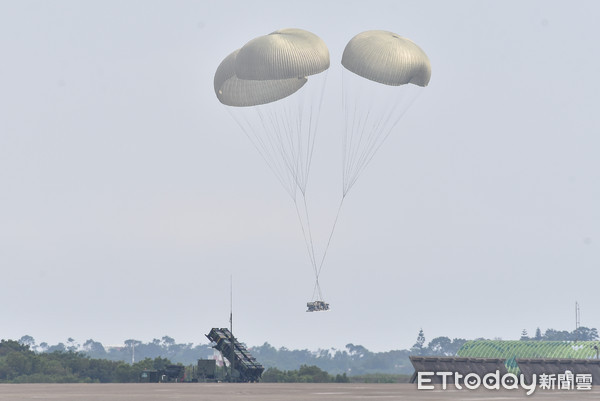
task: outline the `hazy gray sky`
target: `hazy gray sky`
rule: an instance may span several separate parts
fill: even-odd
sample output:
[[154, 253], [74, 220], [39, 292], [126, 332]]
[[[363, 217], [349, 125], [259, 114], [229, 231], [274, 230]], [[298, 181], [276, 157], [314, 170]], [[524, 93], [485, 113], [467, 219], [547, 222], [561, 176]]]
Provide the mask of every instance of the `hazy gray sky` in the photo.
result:
[[[275, 1], [15, 1], [0, 1], [0, 338], [17, 338], [28, 333], [38, 341], [95, 340], [114, 345], [130, 338], [146, 341], [168, 334], [180, 342], [205, 343], [209, 328], [228, 326], [230, 274], [234, 285], [234, 332], [249, 345], [271, 344], [291, 348], [339, 348], [350, 342], [378, 351], [411, 347], [421, 327], [429, 340], [436, 336], [516, 339], [523, 329], [574, 329], [574, 301], [581, 303], [581, 325], [599, 327], [600, 279], [600, 112], [600, 58], [597, 53], [599, 2], [589, 1], [305, 1], [298, 3]], [[342, 123], [340, 77], [342, 48], [357, 33], [371, 29], [389, 30], [413, 39], [430, 56], [433, 77], [347, 198], [321, 279], [324, 294], [333, 309], [326, 313], [305, 313], [314, 280], [292, 201], [213, 92], [213, 75], [222, 58], [254, 37], [287, 27], [303, 28], [319, 35], [329, 46], [331, 61], [309, 195], [318, 243], [322, 243], [332, 219], [341, 181], [338, 151]]]

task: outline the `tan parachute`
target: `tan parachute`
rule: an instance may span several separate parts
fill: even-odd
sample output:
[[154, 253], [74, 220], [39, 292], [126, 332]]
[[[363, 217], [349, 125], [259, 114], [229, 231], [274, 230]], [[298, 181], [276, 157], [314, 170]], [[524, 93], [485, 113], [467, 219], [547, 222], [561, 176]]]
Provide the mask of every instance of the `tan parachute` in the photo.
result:
[[431, 75], [430, 61], [424, 51], [412, 41], [392, 32], [377, 30], [363, 32], [353, 37], [345, 47], [342, 58], [342, 102], [345, 118], [342, 138], [343, 158], [341, 200], [327, 242], [320, 257], [316, 257], [306, 199], [306, 193], [323, 95], [326, 73], [330, 65], [329, 52], [324, 42], [315, 34], [301, 29], [287, 28], [251, 40], [225, 58], [218, 67], [214, 79], [214, 89], [217, 97], [228, 109], [275, 174], [293, 201], [298, 215], [315, 278], [313, 300], [307, 304], [308, 311], [328, 310], [330, 305], [323, 301], [319, 279], [343, 203], [348, 193], [422, 88], [428, 85]]
[[279, 180], [293, 201], [301, 226], [315, 278], [315, 288], [313, 298], [325, 305], [318, 280], [317, 264], [310, 226], [310, 219], [306, 199], [306, 194], [325, 82], [326, 72], [330, 65], [329, 52], [326, 45], [317, 35], [302, 29], [289, 28], [275, 31], [251, 40], [225, 58], [218, 67], [214, 77], [214, 91], [220, 102], [230, 107], [230, 112]]

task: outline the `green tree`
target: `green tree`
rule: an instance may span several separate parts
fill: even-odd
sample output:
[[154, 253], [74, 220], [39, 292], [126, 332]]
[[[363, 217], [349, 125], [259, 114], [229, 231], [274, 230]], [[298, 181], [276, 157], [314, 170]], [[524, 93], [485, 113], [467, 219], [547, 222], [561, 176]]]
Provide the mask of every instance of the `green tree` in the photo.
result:
[[346, 345], [346, 348], [351, 356], [357, 357], [359, 358], [363, 358], [370, 353], [364, 346], [360, 345], [355, 345], [351, 343], [350, 343]]
[[269, 383], [284, 383], [285, 381], [285, 372], [273, 367], [270, 367], [265, 370], [262, 375], [261, 380], [261, 381]]
[[418, 334], [418, 336], [416, 342], [411, 349], [411, 352], [417, 355], [422, 355], [424, 352], [424, 345], [426, 340], [424, 334], [423, 329], [421, 328]]
[[19, 342], [12, 340], [1, 340], [0, 343], [0, 356], [6, 355], [12, 352], [31, 352], [28, 346], [19, 343]]
[[79, 347], [78, 345], [73, 338], [69, 337], [67, 340], [67, 346], [66, 348], [68, 352], [77, 352], [77, 351]]
[[9, 371], [9, 379], [13, 379], [16, 377], [33, 373], [33, 361], [35, 357], [34, 355], [28, 353], [16, 352], [12, 352], [7, 355], [5, 359], [5, 363]]
[[552, 329], [547, 329], [543, 337], [543, 340], [548, 341], [570, 341], [572, 338], [571, 334], [567, 331], [560, 331]]
[[63, 343], [58, 343], [58, 344], [50, 346], [47, 348], [46, 352], [50, 353], [57, 352], [66, 352], [67, 350], [67, 349]]
[[452, 344], [452, 340], [447, 337], [437, 337], [430, 341], [428, 345], [426, 353], [430, 355], [437, 355], [448, 356], [453, 355], [450, 350]]
[[593, 328], [589, 328], [581, 326], [572, 332], [572, 340], [575, 341], [595, 341], [599, 339], [597, 329]]
[[87, 355], [93, 358], [106, 358], [106, 351], [103, 345], [99, 342], [97, 342], [92, 339], [88, 339], [83, 345], [82, 351]]
[[111, 361], [104, 359], [90, 359], [88, 368], [85, 373], [92, 381], [102, 383], [109, 383], [117, 381], [115, 369], [117, 365], [117, 362]]
[[345, 372], [342, 375], [338, 374], [336, 375], [335, 380], [336, 383], [349, 383], [349, 381], [350, 381]]
[[323, 370], [316, 366], [310, 366], [302, 365], [298, 371], [298, 374], [301, 378], [301, 382], [323, 383], [330, 382], [331, 378], [327, 372]]
[[35, 349], [35, 340], [32, 336], [26, 335], [24, 335], [17, 341], [21, 344], [28, 347], [33, 350]]
[[115, 375], [117, 381], [121, 383], [137, 382], [139, 377], [139, 371], [137, 370], [131, 365], [124, 363], [119, 363], [116, 368]]
[[167, 348], [167, 349], [172, 346], [175, 345], [175, 340], [171, 337], [167, 336], [163, 336], [162, 339], [162, 341], [163, 347]]

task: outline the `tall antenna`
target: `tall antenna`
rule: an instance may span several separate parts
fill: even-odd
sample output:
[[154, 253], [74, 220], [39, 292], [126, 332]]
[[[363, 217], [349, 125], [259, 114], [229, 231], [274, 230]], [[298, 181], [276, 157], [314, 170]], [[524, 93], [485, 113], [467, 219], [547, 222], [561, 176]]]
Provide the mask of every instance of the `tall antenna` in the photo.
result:
[[234, 343], [235, 343], [233, 334], [232, 323], [232, 312], [233, 306], [232, 308], [233, 303], [232, 290], [232, 275], [230, 275], [230, 326], [231, 340], [230, 373], [230, 381], [233, 382], [234, 366], [235, 360], [234, 353], [235, 347]]
[[576, 320], [575, 329], [577, 330], [580, 326], [580, 310], [578, 302], [576, 302], [575, 305], [575, 314]]

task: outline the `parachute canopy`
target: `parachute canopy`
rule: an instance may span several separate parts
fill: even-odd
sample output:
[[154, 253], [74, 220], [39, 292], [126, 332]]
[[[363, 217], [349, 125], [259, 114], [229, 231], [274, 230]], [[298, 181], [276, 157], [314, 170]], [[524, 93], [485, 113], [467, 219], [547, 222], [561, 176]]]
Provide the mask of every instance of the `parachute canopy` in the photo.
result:
[[317, 310], [326, 310], [318, 280], [319, 267], [310, 232], [310, 221], [306, 198], [306, 191], [314, 147], [325, 82], [330, 62], [328, 47], [317, 35], [301, 29], [286, 28], [255, 38], [227, 56], [218, 67], [214, 77], [214, 89], [219, 102], [232, 107], [228, 110], [272, 170], [293, 201], [297, 212], [312, 267], [315, 274], [315, 292], [319, 295]]
[[352, 38], [345, 48], [342, 58], [342, 65], [348, 70], [369, 80], [392, 86], [398, 86], [411, 83], [423, 87], [428, 85], [431, 74], [431, 67], [428, 57], [420, 47], [410, 40], [391, 32], [379, 30], [373, 30], [360, 33]]
[[216, 95], [220, 102], [228, 106], [242, 107], [255, 106], [272, 102], [282, 99], [294, 93], [299, 89], [308, 81], [305, 77], [276, 80], [243, 80], [238, 78], [235, 73], [236, 57], [240, 50], [240, 48], [226, 57], [218, 67], [214, 77], [214, 87]]
[[318, 74], [328, 69], [330, 64], [329, 53], [327, 46], [317, 35], [301, 29], [293, 28], [287, 28], [253, 39], [241, 48], [233, 52], [224, 59], [218, 67], [214, 77], [214, 85], [215, 93], [220, 102], [228, 106], [241, 107], [257, 106], [281, 100], [293, 94], [306, 84], [308, 76]]
[[343, 152], [342, 191], [340, 203], [328, 238], [321, 255], [315, 250], [306, 195], [325, 83], [330, 62], [330, 56], [326, 45], [317, 35], [301, 29], [286, 28], [255, 38], [227, 56], [220, 64], [214, 76], [214, 90], [220, 102], [229, 106], [228, 110], [274, 173], [294, 203], [315, 277], [313, 300], [307, 304], [308, 311], [329, 310], [329, 305], [323, 301], [319, 279], [345, 197], [413, 100], [413, 93], [428, 85], [432, 73], [428, 56], [412, 41], [388, 31], [367, 31], [354, 36], [346, 46], [342, 59], [342, 103], [345, 115], [342, 143]]
[[235, 73], [238, 78], [248, 80], [274, 80], [304, 77], [317, 74], [329, 68], [330, 62], [328, 49], [324, 42], [317, 35], [305, 30], [294, 28], [288, 28], [275, 31], [270, 34], [259, 37], [250, 41], [240, 49], [235, 66]]
[[343, 106], [345, 117], [345, 128], [342, 140], [343, 154], [343, 197], [351, 189], [376, 153], [399, 122], [405, 112], [419, 93], [429, 82], [431, 75], [431, 67], [427, 55], [412, 41], [391, 32], [380, 30], [372, 30], [357, 34], [346, 45], [342, 57]]

